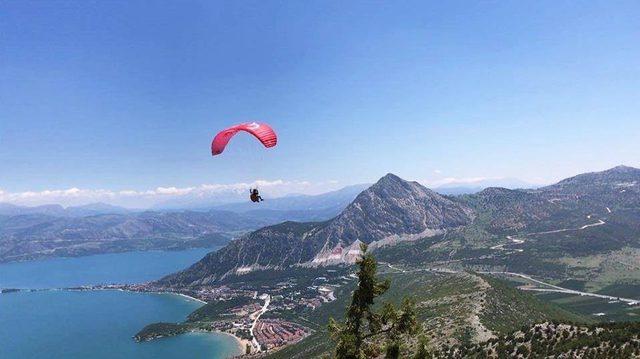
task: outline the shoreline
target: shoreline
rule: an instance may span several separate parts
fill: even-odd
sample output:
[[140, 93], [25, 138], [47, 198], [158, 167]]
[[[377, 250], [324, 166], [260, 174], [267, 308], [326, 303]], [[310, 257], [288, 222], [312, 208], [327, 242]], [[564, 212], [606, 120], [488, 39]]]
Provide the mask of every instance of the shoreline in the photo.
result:
[[[88, 288], [84, 289], [76, 288], [52, 288], [43, 290], [48, 291], [56, 290], [69, 291], [113, 291], [134, 293], [141, 294], [166, 294], [180, 297], [185, 300], [198, 302], [204, 305], [209, 304], [202, 300], [182, 293], [163, 291], [154, 292], [138, 291], [120, 288]], [[250, 340], [241, 338], [231, 333], [217, 330], [210, 331], [208, 330], [191, 330], [190, 332], [196, 333], [215, 334], [221, 334], [233, 338], [238, 349], [238, 354], [232, 357], [239, 357], [245, 355], [247, 346], [251, 347], [252, 354], [256, 349]]]
[[204, 305], [208, 304], [207, 302], [202, 300], [182, 293], [165, 291], [140, 291], [121, 288], [101, 288], [90, 287], [86, 288], [61, 288], [39, 289], [36, 290], [32, 289], [18, 289], [18, 291], [53, 291], [57, 290], [68, 291], [114, 291], [134, 293], [143, 294], [166, 294], [178, 296], [188, 300], [198, 302]]
[[195, 301], [201, 303], [205, 305], [208, 304], [207, 302], [202, 300], [185, 294], [174, 292], [157, 292], [155, 293], [164, 294], [172, 294], [180, 296], [189, 300]]
[[[182, 293], [165, 291], [141, 291], [119, 288], [89, 288], [85, 290], [96, 291], [117, 291], [133, 293], [162, 294], [166, 294], [178, 296], [188, 300], [198, 302], [204, 305], [208, 304], [207, 302], [202, 300]], [[61, 290], [78, 290], [80, 291], [85, 289], [62, 288]]]
[[[253, 352], [253, 348], [250, 341], [246, 339], [243, 339], [231, 333], [217, 330], [192, 329], [181, 335], [190, 333], [213, 334], [222, 335], [230, 337], [234, 340], [238, 349], [239, 353], [236, 355], [232, 356], [232, 358], [240, 357], [246, 354], [246, 346], [248, 345], [252, 347], [252, 354]], [[166, 338], [163, 336], [161, 337], [154, 338], [151, 340], [156, 340], [162, 338]]]
[[239, 350], [239, 354], [233, 357], [237, 357], [242, 356], [246, 354], [246, 346], [248, 345], [251, 347], [253, 352], [253, 346], [252, 348], [251, 343], [249, 340], [240, 338], [233, 334], [226, 332], [219, 331], [215, 331], [211, 333], [217, 333], [226, 335], [232, 337], [236, 342]]
[[[198, 332], [211, 334], [212, 333], [225, 335], [230, 337], [234, 339], [238, 348], [239, 354], [235, 355], [234, 357], [242, 356], [246, 354], [246, 349], [247, 345], [251, 347], [253, 352], [254, 348], [251, 341], [247, 340], [248, 339], [243, 339], [231, 333], [217, 330], [212, 331], [202, 330], [196, 330], [192, 332]], [[186, 299], [195, 301], [199, 302], [203, 304], [207, 304], [207, 302], [181, 293], [169, 292], [157, 292], [163, 294], [170, 294], [177, 295]]]

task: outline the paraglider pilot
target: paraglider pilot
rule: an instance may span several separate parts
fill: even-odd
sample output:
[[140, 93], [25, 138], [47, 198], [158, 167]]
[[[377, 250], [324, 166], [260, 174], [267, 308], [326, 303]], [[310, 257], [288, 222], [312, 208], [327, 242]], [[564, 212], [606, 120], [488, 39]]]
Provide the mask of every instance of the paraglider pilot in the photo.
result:
[[263, 201], [263, 199], [259, 194], [257, 187], [256, 189], [250, 189], [250, 198], [252, 202], [258, 202]]

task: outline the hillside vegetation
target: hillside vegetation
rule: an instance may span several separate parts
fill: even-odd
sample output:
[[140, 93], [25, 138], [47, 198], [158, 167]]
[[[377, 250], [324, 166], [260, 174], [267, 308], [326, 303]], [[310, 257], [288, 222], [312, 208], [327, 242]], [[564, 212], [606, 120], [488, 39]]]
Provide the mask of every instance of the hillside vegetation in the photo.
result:
[[640, 358], [640, 323], [618, 323], [584, 326], [546, 322], [523, 328], [515, 332], [492, 339], [482, 343], [460, 345], [441, 348], [435, 353], [435, 357], [450, 358], [512, 358], [516, 357], [525, 358]]
[[[400, 273], [388, 272], [382, 276], [391, 280], [391, 289], [376, 301], [377, 307], [387, 300], [398, 305], [404, 296], [409, 296], [415, 301], [418, 318], [433, 350], [443, 347], [458, 346], [471, 343], [480, 343], [515, 331], [522, 327], [548, 321], [575, 322], [591, 322], [588, 318], [564, 310], [554, 305], [543, 302], [530, 294], [521, 292], [501, 280], [473, 273], [443, 273], [423, 271]], [[329, 338], [326, 325], [330, 317], [341, 318], [349, 302], [353, 285], [342, 289], [336, 293], [337, 300], [322, 306], [304, 318], [297, 318], [298, 322], [317, 330], [303, 341], [271, 354], [269, 358], [301, 358], [320, 357], [331, 353], [334, 345]], [[417, 346], [417, 337], [404, 344], [408, 349]]]

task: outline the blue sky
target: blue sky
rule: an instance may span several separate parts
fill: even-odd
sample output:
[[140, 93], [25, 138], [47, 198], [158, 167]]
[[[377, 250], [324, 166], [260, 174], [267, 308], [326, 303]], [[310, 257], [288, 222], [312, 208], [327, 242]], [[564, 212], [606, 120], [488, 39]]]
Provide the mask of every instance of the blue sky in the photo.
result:
[[[159, 188], [189, 188], [194, 186], [247, 183], [257, 180], [282, 181], [283, 191], [316, 192], [354, 183], [372, 182], [389, 171], [431, 185], [468, 179], [510, 177], [534, 183], [546, 183], [582, 172], [600, 170], [622, 164], [640, 167], [640, 4], [636, 1], [417, 1], [413, 2], [277, 1], [161, 1], [152, 5], [147, 1], [2, 1], [0, 9], [0, 195], [61, 190], [149, 191]], [[260, 120], [272, 124], [279, 134], [279, 146], [267, 152], [248, 136], [237, 136], [223, 155], [212, 159], [208, 146], [217, 129], [246, 120]]]

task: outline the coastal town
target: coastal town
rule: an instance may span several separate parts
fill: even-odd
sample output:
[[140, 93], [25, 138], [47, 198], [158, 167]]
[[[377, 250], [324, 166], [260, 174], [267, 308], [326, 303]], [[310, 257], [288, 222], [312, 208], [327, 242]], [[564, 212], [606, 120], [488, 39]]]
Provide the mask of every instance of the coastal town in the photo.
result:
[[202, 307], [194, 312], [182, 323], [158, 323], [147, 327], [134, 337], [139, 342], [192, 331], [219, 332], [235, 336], [245, 355], [257, 355], [261, 353], [276, 351], [301, 340], [315, 332], [299, 320], [293, 319], [302, 313], [314, 311], [323, 305], [336, 300], [335, 289], [353, 281], [354, 277], [333, 271], [321, 276], [305, 278], [290, 278], [257, 288], [252, 285], [241, 282], [228, 284], [201, 286], [190, 288], [178, 288], [160, 285], [153, 283], [95, 286], [89, 289], [112, 290], [121, 290], [137, 292], [169, 293], [182, 296], [203, 303]]

